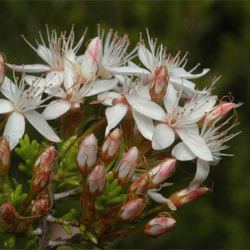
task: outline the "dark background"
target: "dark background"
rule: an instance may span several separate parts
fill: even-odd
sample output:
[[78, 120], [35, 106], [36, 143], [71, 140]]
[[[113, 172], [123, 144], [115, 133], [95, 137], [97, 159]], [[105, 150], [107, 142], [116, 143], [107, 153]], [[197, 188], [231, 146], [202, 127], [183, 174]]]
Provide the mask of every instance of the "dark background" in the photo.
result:
[[213, 186], [214, 192], [178, 211], [175, 216], [177, 220], [177, 229], [168, 235], [157, 239], [148, 239], [141, 235], [116, 243], [116, 248], [197, 248], [250, 249], [250, 167], [249, 126], [248, 122], [250, 113], [248, 100], [249, 96], [250, 72], [250, 2], [246, 1], [48, 1], [0, 1], [0, 50], [6, 53], [10, 62], [23, 63], [38, 62], [38, 58], [22, 39], [20, 35], [24, 34], [32, 42], [38, 36], [37, 32], [45, 29], [45, 23], [59, 31], [70, 29], [73, 23], [78, 37], [85, 28], [89, 28], [86, 40], [96, 35], [96, 24], [100, 23], [105, 28], [113, 28], [119, 30], [120, 34], [124, 32], [128, 33], [133, 44], [138, 40], [138, 32], [144, 32], [145, 28], [149, 28], [151, 34], [166, 44], [169, 50], [175, 53], [179, 50], [190, 52], [188, 65], [191, 67], [199, 62], [205, 67], [210, 67], [211, 71], [204, 81], [200, 82], [200, 86], [210, 83], [214, 76], [222, 76], [215, 90], [216, 94], [223, 96], [232, 93], [236, 102], [243, 101], [244, 105], [239, 108], [239, 119], [241, 123], [239, 129], [244, 132], [229, 143], [233, 146], [227, 151], [236, 155], [232, 158], [224, 158], [218, 166], [214, 168], [206, 185]]

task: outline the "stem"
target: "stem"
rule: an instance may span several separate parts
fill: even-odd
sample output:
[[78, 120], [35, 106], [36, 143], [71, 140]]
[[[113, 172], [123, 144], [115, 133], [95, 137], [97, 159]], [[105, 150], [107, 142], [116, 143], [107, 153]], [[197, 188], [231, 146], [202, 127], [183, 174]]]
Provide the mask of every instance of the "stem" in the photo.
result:
[[78, 187], [61, 193], [55, 193], [53, 197], [54, 197], [54, 201], [64, 198], [65, 198], [72, 195], [77, 194], [77, 193], [76, 191], [80, 189]]

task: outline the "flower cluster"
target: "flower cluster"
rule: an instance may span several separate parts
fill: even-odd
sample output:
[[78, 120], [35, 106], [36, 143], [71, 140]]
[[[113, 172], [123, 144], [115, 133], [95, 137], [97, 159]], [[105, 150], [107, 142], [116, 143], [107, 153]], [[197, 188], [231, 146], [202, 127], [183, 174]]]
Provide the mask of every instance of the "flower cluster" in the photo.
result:
[[[180, 51], [173, 57], [162, 44], [158, 45], [156, 40], [152, 39], [147, 31], [147, 43], [141, 37], [134, 49], [129, 49], [130, 41], [127, 35], [119, 37], [112, 29], [106, 33], [99, 28], [97, 37], [90, 39], [83, 50], [86, 30], [77, 43], [73, 28], [69, 33], [63, 32], [59, 34], [47, 28], [47, 42], [40, 32], [40, 39], [34, 46], [24, 37], [27, 43], [45, 63], [43, 64], [18, 65], [7, 63], [5, 54], [0, 54], [0, 111], [3, 128], [3, 136], [0, 141], [0, 176], [6, 176], [10, 168], [10, 151], [14, 149], [26, 164], [19, 165], [19, 169], [30, 175], [30, 191], [20, 199], [20, 206], [16, 206], [8, 198], [1, 202], [0, 215], [0, 227], [11, 232], [25, 231], [37, 218], [46, 217], [49, 223], [61, 225], [70, 236], [80, 234], [83, 239], [98, 245], [98, 241], [107, 242], [128, 234], [129, 225], [134, 226], [141, 224], [144, 219], [144, 233], [148, 236], [155, 237], [173, 230], [176, 222], [172, 216], [173, 212], [187, 203], [205, 194], [209, 189], [203, 185], [212, 166], [218, 164], [222, 156], [229, 155], [223, 152], [228, 147], [225, 143], [238, 134], [230, 131], [237, 125], [235, 109], [240, 105], [233, 102], [231, 97], [220, 99], [212, 93], [217, 78], [212, 82], [211, 86], [198, 89], [193, 80], [208, 74], [209, 68], [195, 74], [199, 64], [187, 71], [187, 53], [181, 56]], [[190, 182], [180, 190], [174, 190], [174, 171], [182, 161], [188, 161], [192, 164], [196, 164], [196, 172]], [[80, 213], [72, 210], [62, 218], [56, 218], [50, 214], [50, 209], [57, 200], [66, 199], [72, 196], [80, 198]], [[23, 140], [26, 119], [47, 141], [43, 145]], [[70, 237], [52, 237], [48, 244], [52, 247], [69, 244]], [[26, 216], [32, 217], [25, 226], [19, 221]], [[7, 68], [13, 71], [13, 81], [6, 74]], [[64, 190], [51, 196], [50, 186], [55, 191]], [[34, 229], [36, 236], [44, 233]], [[53, 165], [57, 165], [57, 171], [53, 170]], [[99, 151], [100, 141], [104, 141]], [[17, 72], [21, 72], [21, 76], [17, 76]], [[139, 59], [139, 64], [133, 63]], [[73, 186], [73, 191], [67, 189]]]

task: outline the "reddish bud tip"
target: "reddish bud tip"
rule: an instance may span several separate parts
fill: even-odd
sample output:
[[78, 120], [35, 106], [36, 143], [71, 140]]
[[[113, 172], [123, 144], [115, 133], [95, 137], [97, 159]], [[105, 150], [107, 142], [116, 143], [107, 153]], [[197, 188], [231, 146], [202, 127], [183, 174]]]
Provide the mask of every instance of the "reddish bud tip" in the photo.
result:
[[1, 137], [0, 140], [0, 175], [4, 175], [8, 172], [10, 165], [10, 158], [11, 154], [10, 153], [10, 148], [8, 139], [5, 137]]
[[131, 221], [135, 219], [137, 217], [142, 213], [145, 206], [143, 199], [139, 198], [131, 200], [130, 200], [124, 204], [120, 210], [120, 218], [125, 221]]
[[15, 209], [11, 203], [9, 202], [7, 202], [3, 204], [0, 208], [0, 216], [7, 224], [11, 224], [15, 218]]
[[155, 167], [149, 172], [149, 176], [151, 177], [151, 184], [153, 187], [157, 186], [162, 183], [170, 177], [173, 173], [175, 169], [176, 159], [170, 158], [166, 158], [168, 159], [163, 160], [160, 164]]
[[6, 65], [5, 67], [6, 59], [6, 58], [4, 54], [0, 52], [0, 88], [2, 84], [3, 83], [6, 71]]
[[224, 116], [229, 112], [236, 107], [236, 104], [231, 102], [224, 102], [226, 103], [221, 103], [216, 106], [215, 107], [212, 112], [208, 114], [206, 119], [210, 121], [211, 121], [219, 117]]
[[101, 151], [101, 157], [103, 161], [108, 162], [112, 161], [117, 153], [121, 142], [122, 132], [122, 130], [118, 128], [117, 128], [111, 132], [103, 144]]
[[199, 187], [195, 190], [190, 192], [188, 189], [184, 189], [177, 192], [171, 195], [169, 198], [172, 202], [177, 208], [181, 207], [189, 202], [197, 199], [202, 196], [210, 190], [206, 187]]
[[154, 79], [150, 86], [150, 94], [153, 100], [160, 100], [164, 97], [166, 92], [167, 86], [169, 79], [167, 68], [164, 66], [160, 66], [162, 67], [157, 68], [154, 73]]
[[82, 175], [83, 174], [89, 173], [92, 168], [95, 164], [97, 156], [97, 140], [93, 133], [91, 134], [85, 138], [80, 145], [77, 157], [77, 163], [78, 169]]
[[160, 216], [158, 217], [153, 219], [148, 222], [144, 227], [144, 232], [147, 236], [152, 237], [156, 237], [166, 233], [174, 230], [175, 229], [176, 221], [172, 218], [170, 217]]
[[147, 191], [149, 184], [149, 177], [148, 173], [144, 173], [144, 174], [139, 175], [131, 185], [128, 191], [128, 193], [135, 194], [135, 195], [139, 195], [145, 193]]
[[48, 213], [49, 207], [49, 203], [47, 199], [39, 199], [37, 200], [33, 203], [31, 211], [33, 216], [44, 216]]
[[56, 151], [54, 146], [50, 146], [52, 147], [48, 147], [40, 156], [36, 161], [34, 167], [37, 168], [42, 167], [42, 168], [46, 167], [48, 168], [52, 168], [52, 167], [54, 160]]
[[137, 164], [139, 153], [138, 149], [136, 147], [132, 147], [125, 153], [122, 159], [119, 163], [117, 168], [116, 175], [118, 179], [120, 184], [124, 184], [129, 182], [131, 179], [133, 175]]
[[99, 195], [103, 192], [105, 184], [106, 170], [104, 166], [98, 165], [97, 165], [91, 172], [89, 176], [88, 177], [88, 187], [89, 193], [91, 193], [93, 195]]

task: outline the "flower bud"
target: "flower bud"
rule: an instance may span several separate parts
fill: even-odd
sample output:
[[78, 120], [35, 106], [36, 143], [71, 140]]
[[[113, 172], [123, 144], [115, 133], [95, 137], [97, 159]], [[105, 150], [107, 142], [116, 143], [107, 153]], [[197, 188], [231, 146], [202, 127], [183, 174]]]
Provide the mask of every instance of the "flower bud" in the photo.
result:
[[144, 202], [142, 198], [138, 198], [136, 199], [130, 200], [123, 205], [120, 210], [120, 218], [125, 221], [132, 221], [142, 213], [145, 206]]
[[117, 153], [121, 142], [122, 130], [118, 128], [117, 128], [111, 132], [108, 136], [103, 145], [101, 151], [101, 157], [103, 161], [108, 162], [114, 159], [114, 158]]
[[35, 193], [39, 193], [44, 190], [47, 186], [49, 182], [51, 176], [53, 163], [55, 155], [55, 149], [52, 145], [51, 147], [47, 148], [40, 156], [35, 163], [33, 170], [33, 175], [31, 183], [31, 191]]
[[33, 176], [31, 184], [31, 191], [35, 193], [39, 193], [43, 191], [48, 185], [51, 176], [52, 170], [51, 172], [51, 168], [45, 167], [44, 168], [40, 168], [36, 170], [34, 175]]
[[88, 187], [89, 193], [91, 193], [93, 195], [99, 195], [103, 192], [105, 184], [106, 171], [105, 167], [101, 165], [96, 165], [88, 177]]
[[31, 212], [33, 216], [44, 216], [48, 213], [49, 207], [49, 203], [47, 199], [41, 198], [43, 199], [39, 199], [34, 202], [32, 206]]
[[171, 195], [169, 198], [172, 202], [177, 208], [181, 207], [189, 202], [197, 199], [202, 196], [210, 190], [206, 187], [199, 187], [195, 190], [190, 192], [187, 188], [177, 192]]
[[129, 188], [128, 193], [135, 194], [135, 195], [139, 195], [145, 193], [147, 191], [149, 183], [149, 177], [148, 173], [144, 173], [140, 175], [139, 175], [131, 185]]
[[139, 153], [138, 149], [136, 147], [132, 147], [125, 153], [123, 157], [119, 163], [116, 171], [116, 175], [120, 184], [124, 184], [129, 182], [131, 179], [133, 175], [137, 164]]
[[0, 140], [0, 175], [4, 175], [8, 172], [10, 165], [10, 148], [8, 139], [5, 137], [1, 137]]
[[5, 67], [6, 59], [6, 58], [4, 54], [0, 52], [0, 88], [2, 84], [3, 83], [6, 71], [6, 65]]
[[167, 70], [165, 66], [162, 66], [156, 69], [154, 75], [155, 73], [154, 79], [150, 86], [150, 96], [151, 96], [153, 100], [161, 100], [165, 95], [169, 78]]
[[211, 113], [209, 115], [208, 113], [207, 119], [210, 121], [222, 116], [226, 115], [227, 113], [236, 107], [236, 104], [231, 102], [224, 102], [226, 103], [221, 103], [216, 106], [215, 107]]
[[171, 158], [167, 158], [164, 160], [158, 165], [148, 172], [151, 179], [151, 184], [153, 187], [157, 186], [162, 183], [172, 175], [175, 169], [176, 159]]
[[156, 237], [166, 233], [174, 230], [175, 229], [176, 221], [172, 218], [171, 217], [159, 216], [159, 217], [152, 219], [144, 226], [144, 234], [150, 237]]
[[11, 224], [15, 218], [15, 209], [11, 203], [9, 202], [7, 202], [3, 204], [0, 208], [0, 218], [8, 224]]
[[49, 147], [45, 150], [44, 151], [39, 157], [36, 161], [34, 165], [34, 170], [35, 170], [41, 167], [42, 168], [47, 167], [51, 169], [54, 161], [56, 151], [54, 146], [50, 146], [52, 147]]
[[95, 164], [97, 156], [97, 140], [93, 133], [91, 134], [85, 138], [80, 145], [77, 157], [77, 163], [78, 169], [82, 175], [83, 174], [88, 173]]

